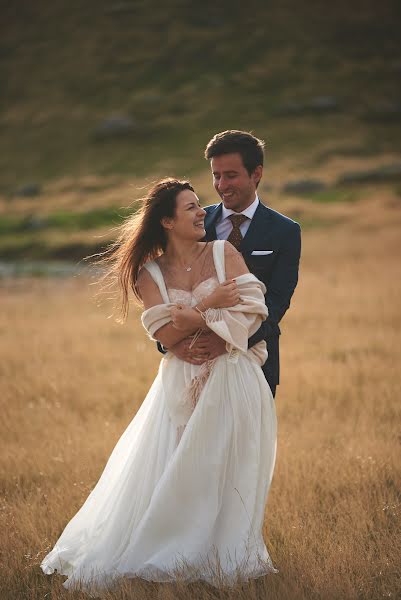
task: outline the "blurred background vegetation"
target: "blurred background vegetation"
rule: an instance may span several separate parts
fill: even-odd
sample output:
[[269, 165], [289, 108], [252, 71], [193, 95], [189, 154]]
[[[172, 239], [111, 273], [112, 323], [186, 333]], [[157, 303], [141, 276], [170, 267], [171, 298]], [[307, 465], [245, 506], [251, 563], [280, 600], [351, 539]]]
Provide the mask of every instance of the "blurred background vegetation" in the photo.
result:
[[191, 176], [205, 204], [216, 200], [203, 152], [205, 145], [215, 132], [230, 128], [248, 129], [267, 141], [267, 165], [262, 198], [279, 210], [285, 208], [306, 227], [324, 223], [322, 216], [303, 214], [300, 203], [285, 206], [285, 198], [302, 198], [302, 205], [355, 201], [370, 186], [390, 186], [400, 196], [401, 174], [401, 99], [400, 4], [394, 0], [354, 2], [313, 0], [303, 3], [292, 0], [205, 1], [197, 3], [181, 0], [156, 3], [147, 0], [115, 1], [39, 0], [34, 3], [26, 0], [18, 3], [1, 2], [2, 28], [0, 39], [0, 260], [51, 258], [76, 260], [101, 247], [110, 236], [110, 228], [120, 222], [130, 202], [142, 194], [144, 186], [161, 175]]

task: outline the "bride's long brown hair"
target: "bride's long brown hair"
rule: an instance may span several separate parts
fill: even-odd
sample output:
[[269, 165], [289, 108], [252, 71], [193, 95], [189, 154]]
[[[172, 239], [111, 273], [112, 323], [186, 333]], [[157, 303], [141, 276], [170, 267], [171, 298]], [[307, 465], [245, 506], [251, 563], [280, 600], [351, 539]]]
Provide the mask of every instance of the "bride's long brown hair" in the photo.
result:
[[117, 283], [120, 294], [120, 309], [122, 320], [126, 319], [129, 309], [129, 289], [131, 288], [136, 298], [141, 301], [137, 286], [138, 274], [144, 263], [155, 258], [165, 251], [167, 243], [166, 232], [160, 221], [165, 217], [174, 217], [175, 213], [177, 195], [184, 190], [195, 190], [188, 181], [171, 178], [165, 178], [156, 183], [142, 200], [142, 205], [136, 213], [126, 218], [122, 224], [117, 229], [119, 233], [117, 238], [100, 257], [99, 263], [107, 269], [100, 281], [108, 283], [102, 289], [113, 287]]

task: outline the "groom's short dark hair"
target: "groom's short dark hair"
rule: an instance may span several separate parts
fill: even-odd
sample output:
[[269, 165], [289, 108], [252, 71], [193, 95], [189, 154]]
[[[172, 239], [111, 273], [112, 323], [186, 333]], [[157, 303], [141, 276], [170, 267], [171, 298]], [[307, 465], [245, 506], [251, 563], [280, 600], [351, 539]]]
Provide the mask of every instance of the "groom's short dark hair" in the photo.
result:
[[253, 173], [257, 166], [264, 164], [264, 150], [265, 142], [258, 138], [247, 132], [236, 130], [229, 130], [216, 134], [208, 143], [205, 150], [205, 158], [209, 160], [214, 157], [220, 156], [225, 154], [238, 153], [241, 155], [244, 166], [250, 175]]

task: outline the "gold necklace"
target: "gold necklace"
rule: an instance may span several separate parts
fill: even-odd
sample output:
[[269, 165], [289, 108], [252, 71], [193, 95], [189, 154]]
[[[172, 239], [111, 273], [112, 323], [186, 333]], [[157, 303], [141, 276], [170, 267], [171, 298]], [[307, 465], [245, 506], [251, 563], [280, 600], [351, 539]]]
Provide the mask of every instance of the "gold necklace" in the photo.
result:
[[[186, 272], [190, 272], [192, 270], [192, 266], [196, 259], [194, 258], [191, 263], [191, 264], [184, 268]], [[198, 257], [199, 259], [202, 253], [203, 253], [205, 249], [207, 244], [205, 244], [200, 253]]]

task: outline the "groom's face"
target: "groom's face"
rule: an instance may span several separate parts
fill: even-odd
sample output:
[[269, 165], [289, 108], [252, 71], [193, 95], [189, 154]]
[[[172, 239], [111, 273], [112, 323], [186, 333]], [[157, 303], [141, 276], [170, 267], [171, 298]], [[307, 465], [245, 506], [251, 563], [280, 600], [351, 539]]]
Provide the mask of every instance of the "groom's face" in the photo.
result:
[[243, 163], [240, 153], [230, 153], [211, 158], [211, 166], [213, 177], [213, 184], [217, 192], [221, 198], [225, 207], [238, 212], [245, 210], [255, 199], [257, 185], [262, 175], [263, 166], [258, 166], [250, 176]]

